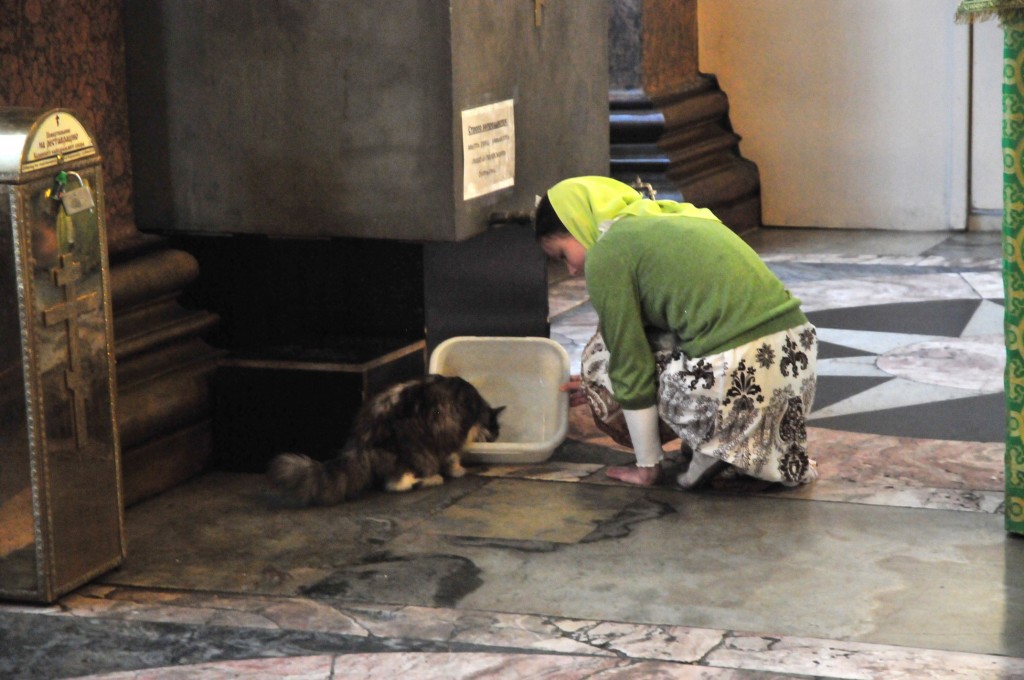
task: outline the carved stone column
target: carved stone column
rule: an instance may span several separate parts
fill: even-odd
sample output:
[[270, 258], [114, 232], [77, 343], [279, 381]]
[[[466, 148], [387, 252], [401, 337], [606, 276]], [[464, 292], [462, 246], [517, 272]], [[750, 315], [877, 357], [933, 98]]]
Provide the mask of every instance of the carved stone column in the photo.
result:
[[115, 354], [117, 362], [118, 407], [117, 418], [121, 442], [125, 500], [127, 505], [171, 487], [202, 470], [211, 461], [213, 400], [211, 396], [212, 378], [220, 353], [205, 342], [205, 336], [219, 321], [217, 316], [206, 311], [186, 309], [177, 301], [184, 289], [198, 279], [200, 269], [195, 258], [187, 252], [157, 245], [121, 254], [121, 261], [111, 267], [111, 291], [114, 315]]
[[731, 229], [743, 231], [760, 226], [760, 186], [757, 166], [739, 154], [739, 137], [730, 125], [728, 99], [713, 75], [699, 73], [698, 58], [697, 0], [613, 0], [610, 25], [610, 81], [611, 175], [630, 184], [638, 176], [658, 189], [659, 197], [683, 199], [714, 211]]

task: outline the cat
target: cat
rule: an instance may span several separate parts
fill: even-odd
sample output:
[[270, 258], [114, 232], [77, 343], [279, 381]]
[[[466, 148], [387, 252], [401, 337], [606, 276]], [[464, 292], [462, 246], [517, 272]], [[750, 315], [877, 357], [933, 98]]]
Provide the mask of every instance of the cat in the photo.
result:
[[443, 484], [445, 476], [457, 479], [465, 474], [460, 455], [471, 443], [495, 441], [499, 435], [498, 417], [505, 407], [492, 408], [473, 385], [459, 377], [429, 375], [392, 386], [367, 400], [357, 413], [348, 439], [338, 455], [323, 463], [302, 454], [284, 453], [272, 460], [268, 470], [270, 482], [285, 495], [305, 505], [331, 505], [356, 496], [372, 487], [397, 492]]

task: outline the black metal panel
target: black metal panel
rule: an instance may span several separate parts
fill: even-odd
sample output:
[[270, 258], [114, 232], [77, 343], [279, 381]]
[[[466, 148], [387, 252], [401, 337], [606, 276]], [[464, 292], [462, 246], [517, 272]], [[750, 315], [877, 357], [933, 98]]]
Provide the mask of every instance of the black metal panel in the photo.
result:
[[178, 239], [177, 244], [194, 255], [200, 263], [201, 278], [188, 290], [187, 304], [215, 311], [223, 321], [209, 338], [213, 344], [237, 353], [285, 359], [317, 352], [319, 358], [340, 361], [362, 361], [424, 337], [422, 245], [365, 239], [289, 240], [243, 235], [225, 238], [195, 237]]
[[549, 336], [546, 267], [546, 259], [534, 239], [530, 225], [512, 225], [492, 230], [465, 242], [427, 244], [424, 248], [424, 275], [428, 352], [449, 337], [470, 335], [491, 336]]

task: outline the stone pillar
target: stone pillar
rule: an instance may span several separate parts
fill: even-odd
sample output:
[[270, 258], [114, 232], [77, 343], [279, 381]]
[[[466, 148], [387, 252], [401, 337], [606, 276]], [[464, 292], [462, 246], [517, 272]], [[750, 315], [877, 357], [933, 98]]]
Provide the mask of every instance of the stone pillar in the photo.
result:
[[611, 175], [630, 184], [638, 176], [655, 187], [662, 198], [682, 199], [713, 210], [729, 227], [740, 232], [760, 226], [760, 184], [756, 164], [740, 156], [739, 139], [728, 118], [728, 100], [714, 76], [699, 72], [698, 55], [697, 0], [612, 0], [610, 28]]
[[63, 0], [58, 4], [35, 0], [13, 0], [0, 16], [0, 106], [65, 107], [75, 111], [93, 131], [102, 156], [107, 213], [118, 393], [118, 419], [123, 461], [125, 501], [129, 504], [174, 485], [201, 469], [211, 457], [210, 415], [212, 410], [207, 381], [218, 355], [202, 338], [217, 317], [205, 312], [185, 309], [176, 301], [183, 288], [198, 276], [198, 265], [192, 255], [171, 248], [163, 240], [139, 233], [134, 223], [123, 34], [123, 3], [119, 0]]

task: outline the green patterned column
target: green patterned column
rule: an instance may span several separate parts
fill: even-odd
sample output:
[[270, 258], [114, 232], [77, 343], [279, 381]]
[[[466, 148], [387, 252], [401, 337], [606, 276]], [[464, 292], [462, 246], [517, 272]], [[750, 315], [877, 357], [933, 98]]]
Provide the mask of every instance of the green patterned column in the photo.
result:
[[1011, 532], [1024, 533], [1024, 167], [1021, 162], [1024, 145], [1024, 37], [1024, 22], [1004, 23], [1003, 140], [1004, 176], [1003, 256], [1003, 273], [1005, 297], [1005, 331], [1007, 351], [1005, 386], [1007, 409], [1007, 431], [1005, 464], [1006, 480], [1006, 529]]
[[1003, 107], [1004, 209], [1002, 231], [1005, 310], [1004, 322], [1007, 359], [1004, 379], [1007, 419], [1005, 458], [1005, 522], [1007, 531], [1024, 534], [1024, 167], [1021, 162], [1024, 151], [1024, 33], [1024, 0], [962, 0], [957, 11], [957, 21], [967, 23], [998, 17], [1004, 30]]

